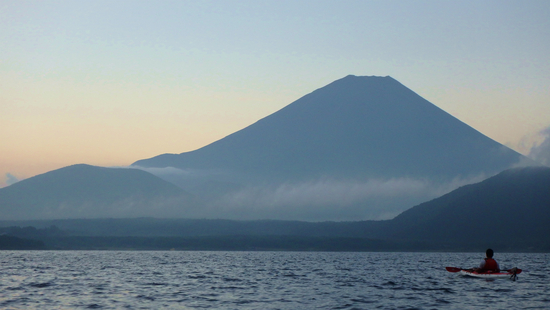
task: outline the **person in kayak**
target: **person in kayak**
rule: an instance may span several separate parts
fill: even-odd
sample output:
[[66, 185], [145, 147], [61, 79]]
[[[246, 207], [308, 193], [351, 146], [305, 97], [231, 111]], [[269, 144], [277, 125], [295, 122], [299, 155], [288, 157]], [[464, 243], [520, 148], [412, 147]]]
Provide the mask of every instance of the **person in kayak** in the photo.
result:
[[500, 267], [496, 260], [494, 259], [493, 258], [494, 253], [492, 249], [487, 249], [486, 252], [486, 257], [480, 264], [479, 268], [475, 268], [474, 270], [479, 273], [488, 272], [498, 272], [500, 271]]

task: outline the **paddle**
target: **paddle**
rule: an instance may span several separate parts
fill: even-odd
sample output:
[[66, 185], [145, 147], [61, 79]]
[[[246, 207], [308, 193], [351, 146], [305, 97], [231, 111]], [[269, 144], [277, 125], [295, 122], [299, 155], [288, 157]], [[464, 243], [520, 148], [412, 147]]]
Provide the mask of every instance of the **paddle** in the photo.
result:
[[[522, 271], [522, 270], [517, 268], [514, 268], [506, 270], [501, 270], [501, 272], [508, 272], [516, 274], [520, 274]], [[465, 270], [465, 269], [454, 267], [445, 267], [446, 270], [453, 273], [460, 272], [461, 270]]]
[[450, 272], [454, 273], [458, 272], [462, 270], [462, 268], [452, 267], [445, 267], [446, 270]]

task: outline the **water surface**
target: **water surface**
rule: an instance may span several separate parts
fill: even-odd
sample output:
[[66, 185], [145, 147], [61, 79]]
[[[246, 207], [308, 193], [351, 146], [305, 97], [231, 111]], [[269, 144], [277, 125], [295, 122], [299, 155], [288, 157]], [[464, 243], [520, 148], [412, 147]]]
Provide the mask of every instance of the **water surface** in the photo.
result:
[[489, 307], [497, 309], [550, 309], [549, 254], [496, 253], [495, 257], [504, 268], [518, 266], [524, 270], [517, 280], [500, 279], [492, 281], [465, 277], [445, 271], [444, 266], [471, 267], [478, 264], [485, 253], [414, 253], [284, 252], [219, 252], [87, 251], [0, 251], [0, 308], [15, 309], [182, 309], [205, 308], [228, 309], [485, 309]]

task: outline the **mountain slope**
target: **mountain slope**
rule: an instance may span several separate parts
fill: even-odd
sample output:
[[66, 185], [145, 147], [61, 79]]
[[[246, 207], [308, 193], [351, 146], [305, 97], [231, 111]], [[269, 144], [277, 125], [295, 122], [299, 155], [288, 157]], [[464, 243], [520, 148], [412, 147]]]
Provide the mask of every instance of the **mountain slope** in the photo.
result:
[[385, 233], [388, 237], [435, 241], [462, 242], [513, 242], [517, 241], [526, 242], [543, 242], [550, 246], [550, 167], [527, 167], [507, 170], [480, 183], [465, 186], [436, 199], [416, 206], [404, 212], [389, 222], [390, 228]]
[[135, 169], [120, 169], [96, 167], [87, 165], [73, 165], [27, 179], [0, 190], [0, 213], [3, 220], [78, 218], [124, 217], [180, 215], [185, 217], [184, 206], [192, 200], [191, 196], [180, 188], [149, 173]]

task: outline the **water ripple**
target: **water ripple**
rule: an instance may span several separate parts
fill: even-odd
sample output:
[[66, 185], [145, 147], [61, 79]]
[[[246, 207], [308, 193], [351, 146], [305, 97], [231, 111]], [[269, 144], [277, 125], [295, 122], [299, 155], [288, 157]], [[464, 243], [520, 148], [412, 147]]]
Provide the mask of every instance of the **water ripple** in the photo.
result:
[[466, 278], [445, 271], [444, 266], [474, 266], [483, 253], [334, 253], [312, 252], [173, 252], [59, 251], [0, 251], [0, 308], [16, 309], [73, 308], [103, 309], [210, 308], [233, 309], [455, 309], [516, 308], [549, 309], [550, 293], [547, 282], [549, 270], [549, 254], [498, 254], [500, 265], [516, 265], [524, 270], [517, 282], [504, 279], [494, 281]]

